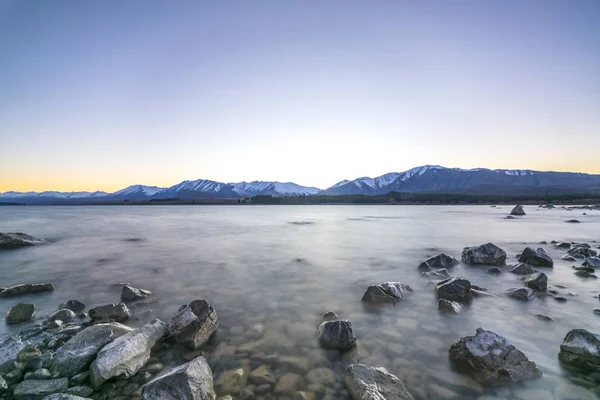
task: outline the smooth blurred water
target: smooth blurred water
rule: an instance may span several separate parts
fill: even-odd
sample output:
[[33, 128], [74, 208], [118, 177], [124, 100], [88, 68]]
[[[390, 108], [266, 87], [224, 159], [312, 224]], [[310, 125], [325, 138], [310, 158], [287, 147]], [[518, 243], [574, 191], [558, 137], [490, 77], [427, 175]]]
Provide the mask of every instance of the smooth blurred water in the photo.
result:
[[[547, 296], [523, 302], [504, 297], [503, 290], [522, 285], [517, 276], [506, 272], [499, 277], [486, 274], [486, 267], [456, 266], [451, 273], [484, 287], [499, 297], [476, 298], [460, 315], [451, 316], [438, 314], [434, 289], [416, 268], [425, 258], [443, 251], [459, 259], [462, 247], [492, 242], [506, 250], [511, 264], [526, 246], [538, 246], [539, 241], [564, 241], [587, 242], [597, 247], [600, 236], [600, 212], [592, 211], [544, 210], [533, 206], [525, 207], [527, 216], [514, 220], [503, 219], [511, 207], [467, 206], [138, 206], [0, 207], [0, 232], [23, 232], [52, 241], [47, 245], [0, 253], [1, 287], [21, 283], [50, 282], [56, 286], [54, 293], [0, 300], [2, 312], [19, 302], [30, 301], [36, 305], [38, 319], [52, 313], [61, 302], [75, 298], [90, 306], [119, 302], [120, 281], [154, 291], [147, 301], [132, 305], [132, 325], [145, 323], [155, 316], [167, 321], [179, 306], [195, 299], [207, 299], [216, 309], [221, 321], [219, 331], [207, 351], [224, 342], [238, 344], [237, 332], [259, 321], [268, 329], [280, 331], [296, 344], [281, 350], [274, 341], [272, 352], [313, 356], [316, 363], [325, 362], [313, 336], [324, 312], [331, 310], [350, 320], [363, 350], [357, 360], [377, 366], [384, 366], [400, 377], [417, 398], [440, 398], [430, 387], [433, 381], [461, 387], [462, 377], [452, 372], [446, 356], [451, 342], [481, 326], [505, 336], [539, 365], [546, 376], [540, 380], [490, 394], [508, 398], [539, 398], [551, 393], [556, 399], [569, 392], [572, 398], [594, 398], [595, 380], [563, 371], [556, 358], [564, 335], [575, 327], [600, 332], [600, 318], [592, 313], [599, 305], [600, 282], [575, 277], [570, 262], [559, 260], [564, 251], [543, 244], [555, 261], [555, 269], [542, 269], [549, 277], [549, 286], [564, 285], [566, 289], [557, 289], [569, 300], [562, 304]], [[400, 305], [375, 313], [363, 309], [360, 299], [368, 285], [396, 280], [411, 285], [416, 292]], [[3, 337], [19, 328], [1, 325], [0, 333]], [[556, 322], [543, 322], [534, 316], [539, 313], [549, 316]], [[583, 223], [570, 225], [565, 220], [577, 218]]]

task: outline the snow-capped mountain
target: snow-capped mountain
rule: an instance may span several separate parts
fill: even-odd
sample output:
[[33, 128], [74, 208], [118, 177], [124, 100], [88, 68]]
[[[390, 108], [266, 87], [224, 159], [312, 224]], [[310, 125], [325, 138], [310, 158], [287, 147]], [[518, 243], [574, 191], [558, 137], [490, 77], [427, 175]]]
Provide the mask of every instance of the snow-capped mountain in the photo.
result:
[[591, 190], [600, 189], [600, 175], [594, 175], [578, 173], [552, 172], [543, 172], [528, 170], [508, 170], [504, 169], [494, 170], [480, 168], [470, 169], [450, 168], [434, 165], [427, 165], [396, 173], [390, 173], [374, 178], [364, 177], [349, 181], [342, 181], [325, 190], [319, 194], [332, 195], [359, 194], [368, 195], [386, 194], [390, 192], [406, 192], [410, 193], [427, 192], [476, 194], [491, 194], [500, 195], [541, 192], [547, 190], [557, 192], [562, 191]]
[[110, 198], [120, 198], [134, 200], [143, 199], [148, 198], [155, 195], [166, 189], [153, 186], [137, 185], [133, 185], [126, 188], [120, 190], [109, 195]]
[[421, 193], [425, 192], [502, 195], [600, 192], [600, 175], [559, 172], [544, 172], [528, 170], [509, 170], [505, 169], [493, 170], [481, 168], [470, 169], [450, 168], [434, 165], [427, 165], [400, 172], [388, 173], [374, 178], [364, 177], [353, 180], [343, 180], [325, 190], [300, 185], [290, 182], [255, 181], [251, 182], [225, 183], [204, 179], [184, 181], [168, 188], [160, 188], [155, 186], [133, 185], [113, 193], [97, 192], [12, 192], [0, 193], [0, 202], [15, 202], [27, 204], [75, 204], [109, 202], [157, 200], [165, 199], [240, 198], [262, 195], [281, 196], [299, 196], [320, 194], [327, 195], [341, 195], [354, 194], [371, 195], [386, 194], [390, 192]]
[[234, 192], [238, 193], [240, 196], [249, 197], [257, 195], [288, 196], [300, 196], [316, 194], [321, 190], [315, 187], [306, 187], [290, 182], [283, 183], [279, 182], [254, 181], [252, 182], [248, 182], [232, 183]]

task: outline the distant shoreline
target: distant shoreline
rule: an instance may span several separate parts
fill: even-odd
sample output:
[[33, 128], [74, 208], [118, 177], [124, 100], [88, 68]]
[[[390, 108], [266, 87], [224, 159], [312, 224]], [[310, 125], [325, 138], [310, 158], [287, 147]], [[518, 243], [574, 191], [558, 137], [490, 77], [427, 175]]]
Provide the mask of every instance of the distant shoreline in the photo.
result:
[[384, 195], [369, 196], [365, 195], [350, 195], [328, 196], [319, 195], [305, 196], [276, 197], [270, 196], [257, 196], [250, 198], [195, 199], [162, 199], [140, 200], [106, 201], [60, 200], [42, 199], [22, 203], [13, 201], [7, 202], [0, 202], [0, 206], [124, 206], [197, 205], [354, 205], [485, 205], [489, 206], [502, 205], [508, 206], [517, 204], [528, 205], [593, 205], [600, 204], [600, 194], [568, 194], [533, 196], [520, 196], [516, 195], [506, 196], [425, 193], [392, 193]]

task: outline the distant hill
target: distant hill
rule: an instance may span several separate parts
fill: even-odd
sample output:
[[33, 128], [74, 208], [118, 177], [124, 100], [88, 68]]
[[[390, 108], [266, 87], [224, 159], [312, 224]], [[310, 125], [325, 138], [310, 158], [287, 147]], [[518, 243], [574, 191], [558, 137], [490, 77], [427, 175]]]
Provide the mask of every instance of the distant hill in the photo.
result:
[[391, 192], [404, 193], [437, 193], [471, 195], [514, 196], [534, 196], [557, 195], [577, 193], [600, 193], [600, 175], [564, 172], [546, 172], [527, 170], [493, 170], [480, 168], [472, 169], [447, 168], [441, 166], [427, 165], [396, 173], [390, 173], [374, 178], [365, 177], [352, 180], [343, 180], [325, 190], [300, 185], [290, 182], [255, 181], [251, 182], [227, 183], [201, 179], [192, 181], [184, 181], [168, 188], [160, 188], [155, 186], [133, 185], [113, 193], [97, 192], [8, 192], [0, 194], [0, 203], [41, 204], [81, 204], [169, 199], [210, 199], [243, 198], [258, 196], [286, 197], [319, 195], [328, 196], [353, 195], [383, 195]]

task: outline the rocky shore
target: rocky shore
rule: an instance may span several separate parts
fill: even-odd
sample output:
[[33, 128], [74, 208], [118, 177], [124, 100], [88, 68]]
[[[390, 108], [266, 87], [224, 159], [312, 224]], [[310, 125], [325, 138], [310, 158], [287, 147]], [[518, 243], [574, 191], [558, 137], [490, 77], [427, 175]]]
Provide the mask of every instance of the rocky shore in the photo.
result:
[[[333, 311], [315, 317], [314, 327], [307, 332], [305, 327], [286, 322], [278, 329], [260, 322], [241, 324], [221, 329], [218, 311], [207, 299], [191, 299], [165, 320], [152, 319], [135, 328], [127, 325], [136, 312], [132, 305], [154, 295], [149, 290], [123, 284], [120, 298], [113, 303], [89, 307], [75, 299], [60, 304], [55, 311], [33, 326], [27, 326], [37, 317], [35, 304], [19, 303], [8, 309], [6, 323], [26, 326], [18, 333], [0, 343], [0, 399], [10, 400], [155, 399], [285, 400], [380, 399], [447, 399], [544, 398], [544, 393], [531, 393], [530, 397], [500, 396], [503, 387], [512, 387], [543, 377], [542, 369], [503, 334], [482, 328], [448, 343], [415, 336], [415, 347], [446, 349], [452, 370], [464, 376], [462, 392], [453, 384], [445, 384], [444, 379], [428, 382], [425, 387], [416, 383], [404, 358], [395, 357], [395, 370], [391, 371], [377, 364], [364, 346], [351, 321]], [[461, 263], [482, 269], [491, 275], [514, 274], [516, 285], [503, 293], [509, 301], [527, 301], [540, 296], [566, 301], [565, 296], [544, 272], [554, 268], [554, 260], [544, 248], [525, 247], [514, 264], [508, 265], [507, 252], [492, 243], [464, 247], [459, 260], [443, 252], [416, 265], [420, 274], [431, 282], [430, 290], [439, 311], [445, 314], [460, 314], [472, 303], [494, 295], [476, 284], [455, 274], [452, 269]], [[575, 326], [551, 352], [556, 353], [565, 369], [579, 371], [600, 384], [600, 335]], [[372, 282], [355, 302], [368, 310], [400, 308], [415, 292], [415, 287], [403, 282]], [[597, 253], [588, 243], [550, 243], [578, 264], [572, 267], [575, 275], [591, 279], [600, 263]], [[13, 298], [56, 290], [50, 282], [0, 288], [0, 298]], [[24, 246], [46, 242], [23, 234], [8, 234], [11, 250], [21, 238]], [[291, 351], [307, 340], [315, 342], [320, 350], [308, 356]], [[403, 354], [391, 335], [384, 345], [389, 353]], [[573, 398], [595, 398], [599, 391], [581, 389]], [[539, 319], [551, 321], [549, 317], [540, 314]]]

